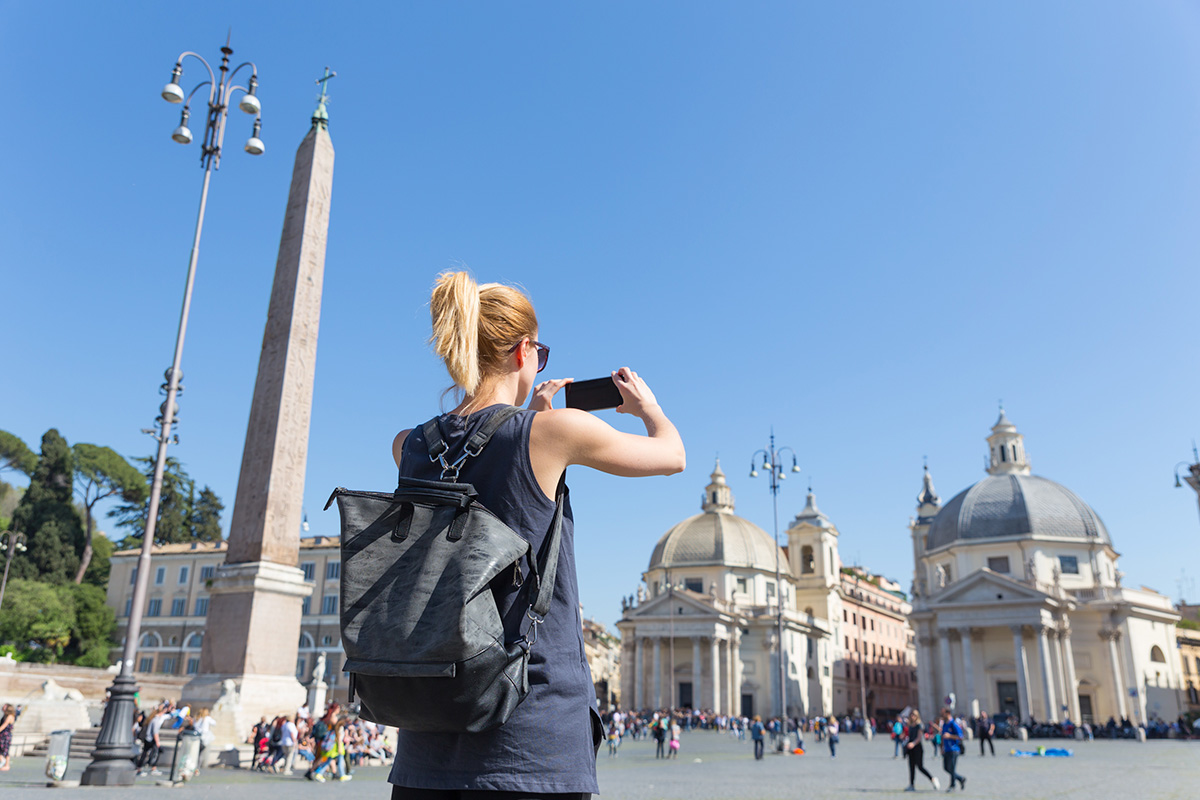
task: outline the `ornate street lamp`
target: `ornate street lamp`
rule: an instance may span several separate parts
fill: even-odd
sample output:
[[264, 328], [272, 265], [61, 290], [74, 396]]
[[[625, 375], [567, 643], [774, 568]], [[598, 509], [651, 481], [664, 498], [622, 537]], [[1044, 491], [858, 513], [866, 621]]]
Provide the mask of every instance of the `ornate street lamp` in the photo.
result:
[[0, 532], [0, 551], [6, 552], [4, 573], [0, 583], [0, 608], [2, 608], [3, 599], [12, 560], [16, 552], [24, 552], [27, 548], [25, 544], [26, 540], [25, 534], [9, 530]]
[[1180, 467], [1186, 467], [1188, 474], [1184, 475], [1182, 480], [1196, 492], [1200, 501], [1200, 453], [1198, 453], [1195, 444], [1193, 444], [1193, 459], [1191, 463], [1184, 461], [1179, 462], [1175, 467], [1175, 488], [1181, 488], [1183, 484], [1181, 481], [1180, 471]]
[[786, 452], [791, 454], [791, 472], [796, 473], [800, 472], [795, 451], [790, 446], [776, 449], [774, 433], [772, 429], [768, 447], [755, 452], [752, 456], [750, 478], [758, 477], [758, 465], [761, 455], [761, 469], [768, 471], [769, 487], [773, 501], [773, 512], [775, 551], [775, 587], [777, 610], [777, 637], [780, 689], [779, 693], [780, 705], [780, 720], [786, 737], [786, 676], [784, 632], [783, 589], [781, 582], [779, 555], [780, 550], [778, 524], [778, 505], [777, 498], [782, 482], [787, 476], [782, 461]]
[[[204, 175], [172, 365], [166, 372], [161, 390], [166, 396], [157, 419], [158, 429], [143, 429], [157, 440], [158, 446], [141, 552], [136, 569], [137, 578], [126, 632], [120, 669], [110, 690], [92, 759], [80, 779], [83, 785], [133, 785], [135, 776], [132, 760], [136, 686], [133, 670], [149, 579], [151, 555], [161, 495], [168, 443], [179, 439], [170, 432], [178, 419], [177, 395], [183, 391], [181, 361], [211, 173], [219, 168], [228, 110], [234, 93], [242, 92], [238, 106], [242, 111], [255, 116], [252, 135], [243, 148], [252, 155], [261, 155], [265, 148], [259, 136], [261, 128], [261, 104], [257, 96], [257, 67], [250, 61], [231, 69], [229, 63], [232, 52], [227, 38], [219, 68], [219, 79], [205, 58], [188, 50], [179, 56], [161, 96], [172, 104], [184, 103], [179, 123], [170, 138], [181, 144], [189, 144], [194, 136], [188, 127], [191, 99], [199, 91], [207, 86], [207, 110], [200, 157]], [[203, 64], [208, 79], [199, 83], [186, 96], [180, 85], [183, 60], [190, 57]], [[234, 78], [245, 68], [250, 68], [248, 86], [234, 85]]]

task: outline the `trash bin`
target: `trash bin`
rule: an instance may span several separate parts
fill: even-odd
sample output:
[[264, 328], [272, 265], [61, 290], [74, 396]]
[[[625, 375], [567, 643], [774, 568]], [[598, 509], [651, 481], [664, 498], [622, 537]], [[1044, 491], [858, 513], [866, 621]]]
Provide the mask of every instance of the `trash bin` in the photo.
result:
[[178, 736], [173, 756], [170, 777], [171, 783], [179, 783], [189, 780], [198, 772], [201, 741], [201, 734], [194, 730], [184, 730]]
[[62, 781], [65, 777], [67, 771], [70, 754], [70, 749], [73, 730], [58, 730], [50, 734], [45, 767], [45, 776], [52, 781]]

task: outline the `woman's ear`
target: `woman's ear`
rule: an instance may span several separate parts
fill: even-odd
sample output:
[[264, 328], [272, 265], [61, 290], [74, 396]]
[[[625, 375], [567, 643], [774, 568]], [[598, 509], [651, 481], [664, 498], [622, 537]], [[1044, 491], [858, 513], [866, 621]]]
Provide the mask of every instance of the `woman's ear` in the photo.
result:
[[525, 362], [528, 358], [527, 350], [529, 339], [525, 336], [515, 349], [514, 354], [516, 357], [516, 362], [517, 370], [520, 371], [524, 366]]

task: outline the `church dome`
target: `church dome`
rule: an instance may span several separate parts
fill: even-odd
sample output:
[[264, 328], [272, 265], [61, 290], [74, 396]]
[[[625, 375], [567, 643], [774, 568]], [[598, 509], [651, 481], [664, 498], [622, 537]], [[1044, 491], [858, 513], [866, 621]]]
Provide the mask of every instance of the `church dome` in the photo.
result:
[[1022, 536], [1034, 538], [1049, 537], [1094, 540], [1111, 545], [1108, 532], [1096, 512], [1066, 487], [1043, 477], [1010, 473], [989, 476], [955, 496], [937, 514], [930, 528], [926, 544], [927, 551], [959, 541]]
[[[989, 476], [955, 496], [934, 517], [927, 536], [925, 551], [930, 551], [958, 541], [1011, 537], [1080, 539], [1112, 544], [1107, 530], [1097, 513], [1069, 489], [1051, 480], [1031, 474], [1031, 467], [1022, 436], [1001, 408], [1000, 415], [987, 439], [989, 446]], [[937, 500], [926, 472], [927, 491], [920, 499], [923, 508], [935, 509]]]
[[735, 567], [746, 567], [773, 572], [777, 563], [782, 574], [791, 575], [786, 555], [769, 534], [753, 523], [734, 514], [733, 496], [718, 462], [706, 488], [702, 504], [703, 512], [677, 523], [661, 537], [653, 551], [648, 569], [721, 565]]

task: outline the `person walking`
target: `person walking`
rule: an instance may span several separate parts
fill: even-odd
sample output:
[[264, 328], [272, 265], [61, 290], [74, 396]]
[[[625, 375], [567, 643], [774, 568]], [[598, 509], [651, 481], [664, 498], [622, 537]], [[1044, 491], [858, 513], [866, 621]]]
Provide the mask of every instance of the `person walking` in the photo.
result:
[[840, 725], [836, 715], [831, 715], [828, 723], [826, 732], [831, 754], [831, 757], [836, 757], [836, 748], [839, 741], [839, 735]]
[[678, 722], [673, 722], [670, 727], [670, 738], [667, 758], [677, 758], [679, 753], [680, 745], [681, 727]]
[[919, 712], [915, 709], [910, 713], [903, 743], [905, 756], [908, 761], [909, 773], [909, 784], [905, 791], [915, 791], [915, 775], [918, 771], [930, 780], [935, 790], [940, 790], [940, 781], [926, 770], [923, 764], [923, 746], [924, 730]]
[[283, 774], [292, 775], [298, 742], [298, 728], [294, 719], [285, 717], [283, 723], [281, 744], [283, 751]]
[[991, 754], [995, 757], [995, 750], [993, 740], [995, 729], [994, 721], [989, 717], [986, 711], [981, 711], [976, 727], [977, 735], [980, 741], [980, 755], [984, 755], [984, 746], [985, 742], [991, 749]]
[[160, 731], [167, 717], [161, 706], [155, 710], [150, 718], [143, 724], [140, 734], [142, 750], [136, 762], [137, 774], [143, 776], [150, 774], [162, 774], [157, 768], [157, 764], [161, 750]]
[[[469, 438], [502, 409], [529, 403], [500, 426], [482, 453], [463, 462], [455, 480], [474, 485], [477, 500], [538, 551], [556, 514], [556, 496], [569, 466], [578, 465], [625, 477], [679, 474], [686, 466], [685, 444], [646, 382], [627, 366], [610, 373], [622, 401], [615, 411], [641, 419], [646, 435], [620, 432], [595, 415], [575, 408], [553, 408], [553, 399], [572, 379], [562, 378], [536, 382], [549, 360], [550, 348], [541, 342], [537, 316], [527, 295], [514, 287], [492, 283], [479, 286], [466, 271], [441, 273], [430, 296], [433, 349], [443, 361], [461, 400], [454, 409], [433, 419], [451, 459], [464, 452]], [[540, 627], [529, 665], [530, 693], [501, 726], [481, 733], [437, 733], [400, 730], [391, 775], [394, 800], [457, 798], [460, 792], [518, 792], [524, 799], [542, 794], [596, 794], [596, 749], [603, 739], [594, 686], [583, 652], [582, 631], [577, 621], [579, 594], [575, 561], [573, 515], [568, 498], [562, 516], [561, 547], [550, 610]], [[401, 431], [392, 442], [392, 455], [403, 478], [442, 480], [443, 466], [431, 460], [422, 425]], [[516, 585], [494, 586], [503, 618], [515, 626], [525, 615], [512, 610], [529, 592]], [[523, 632], [515, 627], [507, 634], [516, 639]]]
[[4, 704], [0, 711], [0, 771], [8, 771], [11, 767], [10, 749], [16, 717], [14, 706], [10, 704]]
[[962, 752], [963, 730], [955, 720], [952, 713], [949, 709], [945, 709], [942, 714], [942, 722], [940, 731], [944, 771], [950, 775], [950, 784], [947, 791], [953, 791], [956, 780], [962, 789], [965, 789], [965, 778], [956, 772], [957, 759]]
[[761, 760], [763, 757], [765, 728], [759, 715], [756, 715], [750, 725], [750, 732], [753, 743], [754, 753], [755, 760]]
[[656, 758], [665, 758], [666, 728], [666, 716], [664, 715], [655, 719], [652, 723], [652, 734], [656, 744]]
[[897, 758], [902, 754], [902, 750], [904, 743], [904, 726], [902, 721], [900, 715], [897, 715], [892, 725], [891, 737], [894, 743], [894, 752], [893, 759]]

